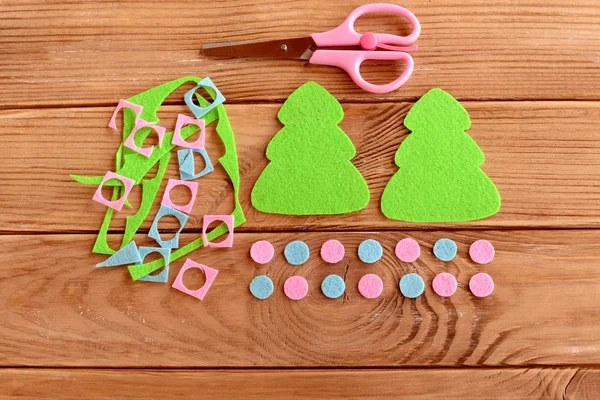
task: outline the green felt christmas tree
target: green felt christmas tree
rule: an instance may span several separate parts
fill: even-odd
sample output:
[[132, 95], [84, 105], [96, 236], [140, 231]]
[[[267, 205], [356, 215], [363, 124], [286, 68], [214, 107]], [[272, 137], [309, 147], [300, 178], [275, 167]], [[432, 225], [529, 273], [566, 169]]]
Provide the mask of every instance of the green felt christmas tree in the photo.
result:
[[384, 191], [381, 202], [381, 209], [385, 216], [391, 219], [415, 222], [456, 222], [482, 219], [498, 212], [501, 202], [499, 192], [491, 180], [479, 167], [484, 161], [484, 154], [473, 139], [464, 131], [470, 127], [471, 122], [468, 113], [457, 100], [441, 89], [432, 89], [413, 106], [404, 121], [404, 125], [412, 132], [403, 142], [396, 153], [395, 162], [399, 167], [399, 171], [391, 178]]
[[369, 201], [369, 189], [363, 177], [351, 162], [356, 152], [353, 144], [347, 135], [337, 126], [343, 120], [344, 112], [338, 101], [321, 86], [313, 82], [308, 82], [292, 93], [281, 108], [277, 118], [285, 125], [268, 144], [266, 155], [270, 162], [257, 180], [252, 192], [252, 204], [257, 210], [268, 213], [295, 215], [312, 215], [341, 214], [360, 210], [366, 207]]

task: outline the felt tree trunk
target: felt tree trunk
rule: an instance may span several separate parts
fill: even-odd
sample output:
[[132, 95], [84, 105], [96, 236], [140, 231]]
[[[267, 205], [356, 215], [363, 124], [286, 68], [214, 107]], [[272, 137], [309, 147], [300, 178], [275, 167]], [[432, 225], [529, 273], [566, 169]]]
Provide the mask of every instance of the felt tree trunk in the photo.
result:
[[405, 119], [404, 124], [411, 132], [398, 149], [395, 158], [395, 162], [399, 170], [388, 183], [384, 191], [381, 202], [382, 213], [390, 219], [417, 222], [456, 222], [482, 219], [497, 213], [500, 207], [500, 194], [490, 178], [479, 167], [484, 161], [484, 154], [473, 139], [464, 131], [470, 127], [470, 119], [466, 110], [449, 94], [440, 89], [432, 89], [419, 100], [412, 108]]
[[270, 162], [257, 180], [252, 192], [252, 204], [257, 210], [268, 213], [295, 215], [310, 215], [341, 214], [360, 210], [366, 207], [369, 201], [369, 189], [363, 177], [350, 160], [355, 156], [355, 148], [348, 136], [336, 125], [343, 119], [343, 110], [337, 100], [322, 87], [313, 82], [308, 82], [291, 94], [278, 113], [278, 118], [285, 125], [269, 143], [266, 154]]

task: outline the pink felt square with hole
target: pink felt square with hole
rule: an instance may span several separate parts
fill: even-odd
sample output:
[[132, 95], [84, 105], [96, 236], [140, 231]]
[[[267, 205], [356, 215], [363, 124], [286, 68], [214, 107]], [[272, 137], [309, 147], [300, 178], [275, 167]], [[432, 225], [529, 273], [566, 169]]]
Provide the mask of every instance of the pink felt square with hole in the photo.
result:
[[143, 106], [121, 99], [118, 104], [109, 122], [108, 126], [113, 129], [117, 131], [116, 120], [119, 111], [123, 108], [128, 108], [134, 110], [136, 114], [136, 120], [140, 118], [143, 108]]
[[[233, 215], [204, 215], [202, 235], [204, 246], [205, 247], [224, 248], [233, 246], [233, 241], [234, 219]], [[228, 229], [228, 235], [226, 239], [218, 243], [213, 243], [208, 240], [207, 235], [207, 230], [210, 224], [215, 221], [222, 221], [227, 225]]]
[[[205, 145], [205, 121], [202, 119], [195, 119], [191, 117], [181, 114], [179, 114], [177, 119], [172, 141], [172, 144], [182, 147], [186, 148], [195, 149], [203, 149]], [[200, 129], [200, 133], [198, 138], [195, 142], [189, 143], [181, 137], [181, 129], [188, 125], [197, 125]]]
[[[172, 179], [169, 179], [164, 195], [163, 194], [162, 204], [170, 207], [179, 211], [189, 214], [192, 209], [197, 195], [198, 185], [196, 182]], [[170, 190], [179, 185], [183, 185], [189, 188], [191, 193], [191, 199], [186, 205], [182, 206], [177, 205], [173, 203], [170, 197]]]
[[[203, 300], [214, 281], [219, 271], [195, 262], [190, 259], [187, 259], [176, 277], [172, 287], [180, 291], [198, 299]], [[183, 283], [183, 275], [189, 268], [196, 268], [202, 270], [205, 276], [205, 282], [203, 286], [196, 290], [189, 290]]]
[[148, 127], [152, 129], [157, 133], [159, 140], [159, 147], [161, 147], [166, 130], [164, 127], [159, 126], [154, 123], [148, 122], [138, 118], [134, 127], [124, 143], [124, 147], [125, 146], [149, 158], [154, 150], [154, 145], [146, 148], [142, 148], [137, 145], [134, 140], [135, 135], [137, 131], [143, 128]]
[[[93, 197], [93, 200], [116, 210], [120, 212], [126, 199], [133, 187], [135, 182], [131, 179], [117, 174], [110, 171], [108, 171], [105, 175], [95, 193]], [[104, 198], [102, 194], [102, 190], [104, 183], [112, 179], [116, 179], [120, 180], [123, 184], [125, 189], [124, 194], [118, 199], [114, 201], [108, 200]]]

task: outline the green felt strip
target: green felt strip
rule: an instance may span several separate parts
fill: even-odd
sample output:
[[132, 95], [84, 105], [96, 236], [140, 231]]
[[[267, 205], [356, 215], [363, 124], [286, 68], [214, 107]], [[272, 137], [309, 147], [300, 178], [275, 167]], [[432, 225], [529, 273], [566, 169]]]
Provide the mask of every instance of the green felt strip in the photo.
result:
[[[163, 140], [163, 146], [154, 150], [150, 159], [130, 149], [126, 148], [121, 144], [117, 150], [116, 157], [116, 164], [117, 174], [128, 177], [139, 184], [146, 175], [159, 160], [171, 151], [175, 147], [171, 143], [173, 132], [167, 132]], [[148, 121], [159, 122], [157, 115], [158, 110], [167, 97], [181, 86], [189, 82], [197, 83], [200, 78], [192, 77], [183, 77], [148, 90], [127, 100], [144, 107], [141, 117]], [[154, 183], [158, 185], [151, 202], [148, 198], [145, 203], [143, 198], [139, 211], [133, 216], [128, 218], [124, 238], [132, 238], [147, 215], [153, 203], [160, 185], [160, 181]], [[106, 254], [114, 254], [116, 250], [108, 246], [107, 235], [114, 212], [110, 207], [106, 213], [93, 248], [93, 253]], [[128, 137], [135, 124], [136, 116], [134, 111], [129, 109], [123, 109], [123, 141]], [[103, 177], [85, 177], [73, 175], [71, 177], [81, 183], [98, 185]], [[182, 129], [182, 137], [186, 138], [190, 136], [198, 129], [194, 125]], [[141, 140], [137, 143], [140, 147], [145, 137], [151, 130], [140, 130], [140, 135], [136, 135], [136, 139]], [[113, 193], [113, 200], [119, 198], [122, 193], [121, 187], [115, 186]], [[215, 114], [206, 116], [211, 118], [216, 119]], [[202, 98], [200, 101], [208, 102]], [[207, 124], [211, 123], [206, 119]], [[137, 224], [137, 229], [133, 229]]]
[[388, 218], [413, 222], [456, 222], [476, 220], [488, 217], [498, 212], [501, 202], [499, 192], [491, 180], [479, 167], [485, 160], [484, 154], [473, 139], [464, 131], [470, 127], [471, 122], [468, 113], [459, 102], [446, 92], [440, 89], [432, 89], [413, 106], [404, 121], [405, 126], [412, 132], [403, 142], [396, 153], [395, 162], [400, 169], [389, 181], [384, 191], [381, 202], [382, 213]]
[[[167, 168], [172, 150], [175, 146], [171, 144], [173, 131], [165, 133], [162, 147], [156, 147], [149, 159], [144, 156], [120, 145], [116, 154], [116, 173], [134, 180], [137, 184], [142, 183], [142, 202], [136, 214], [127, 218], [123, 242], [123, 246], [132, 239], [147, 216], [154, 202]], [[246, 222], [239, 198], [240, 175], [234, 135], [223, 105], [220, 105], [203, 117], [207, 125], [218, 120], [216, 130], [225, 147], [225, 154], [219, 160], [224, 169], [230, 177], [234, 191], [235, 207], [233, 213], [236, 227]], [[184, 77], [156, 87], [128, 99], [129, 101], [144, 107], [141, 117], [147, 121], [158, 122], [157, 112], [167, 97], [185, 83], [197, 83], [202, 79], [195, 77]], [[114, 254], [115, 250], [107, 244], [107, 235], [114, 211], [108, 207], [93, 249], [93, 253]], [[199, 238], [171, 254], [171, 262], [203, 246], [202, 237]], [[123, 141], [127, 138], [135, 123], [135, 114], [132, 110], [124, 109]], [[149, 272], [133, 278], [137, 279], [164, 266], [164, 259], [136, 266]], [[73, 179], [81, 183], [99, 185], [103, 177], [89, 177], [70, 175]], [[214, 240], [228, 231], [227, 226], [223, 223], [208, 234], [209, 240]], [[198, 127], [191, 125], [181, 129], [181, 135], [185, 140], [197, 131]], [[158, 161], [159, 166], [155, 178], [143, 179]], [[116, 183], [112, 199], [119, 198], [121, 191], [120, 185]], [[145, 138], [144, 133], [140, 130], [141, 135], [136, 135], [136, 142], [140, 147]], [[205, 107], [209, 104], [201, 95], [197, 94], [198, 103]], [[208, 91], [213, 97], [215, 92]], [[152, 130], [147, 129], [146, 134]]]
[[252, 205], [261, 212], [291, 215], [312, 215], [343, 214], [363, 209], [367, 206], [370, 196], [366, 181], [350, 160], [357, 154], [351, 139], [336, 125], [342, 121], [344, 113], [340, 104], [326, 89], [313, 82], [308, 82], [293, 92], [285, 102], [278, 114], [278, 118], [285, 126], [276, 134], [267, 147], [266, 155], [270, 162], [257, 180], [252, 191]]
[[[170, 143], [172, 136], [172, 131], [165, 135], [162, 148], [156, 148], [151, 157], [147, 158], [131, 149], [127, 149], [121, 144], [117, 150], [116, 161], [117, 174], [128, 177], [139, 184], [150, 169], [167, 153], [174, 147]], [[141, 117], [147, 121], [160, 122], [156, 114], [162, 103], [171, 93], [184, 84], [190, 82], [196, 83], [199, 78], [191, 77], [184, 77], [158, 86], [133, 97], [127, 100], [144, 107]], [[114, 212], [110, 207], [106, 213], [92, 251], [101, 254], [114, 254], [116, 250], [110, 247], [107, 240], [107, 235]], [[123, 109], [123, 141], [127, 138], [134, 126], [136, 117], [135, 112], [129, 109]], [[149, 205], [143, 203], [130, 224], [131, 227], [138, 223], [138, 218], [143, 216], [145, 218], [154, 201], [154, 197]], [[94, 184], [99, 177], [88, 177], [74, 176], [79, 183]], [[140, 134], [135, 136], [141, 140], [136, 144], [141, 145], [146, 136], [152, 130], [146, 129], [144, 133], [141, 129]], [[116, 186], [113, 191], [113, 199], [119, 198], [122, 193], [121, 187]], [[124, 237], [132, 237], [136, 233], [130, 228]], [[161, 150], [167, 151], [161, 155]], [[145, 103], [137, 103], [141, 100]]]
[[148, 215], [154, 202], [160, 187], [163, 178], [165, 174], [171, 157], [171, 153], [166, 153], [159, 161], [158, 169], [155, 177], [150, 179], [146, 179], [142, 181], [142, 198], [140, 206], [136, 214], [127, 217], [124, 235], [123, 237], [122, 246], [130, 242]]
[[[107, 238], [108, 232], [114, 211], [115, 210], [111, 208], [107, 208], [106, 214], [98, 233], [92, 251], [93, 253], [102, 254], [106, 254], [110, 255], [115, 254], [117, 250], [112, 249], [107, 242]], [[120, 195], [117, 189], [119, 187], [115, 187], [112, 198], [113, 201], [119, 198]]]
[[[232, 214], [234, 217], [234, 227], [238, 227], [246, 221], [241, 205], [239, 197], [240, 178], [239, 173], [239, 166], [233, 131], [223, 105], [219, 105], [216, 109], [218, 113], [218, 122], [216, 130], [224, 145], [225, 149], [225, 154], [219, 160], [219, 161], [230, 178], [234, 191], [234, 200], [235, 206]], [[129, 270], [133, 279], [136, 280], [157, 270], [165, 265], [164, 259], [160, 259], [149, 263], [129, 266]], [[170, 259], [171, 262], [176, 260], [205, 245], [201, 236], [173, 252]], [[227, 225], [223, 223], [207, 234], [207, 240], [212, 241], [229, 231]], [[200, 96], [199, 101], [203, 100]]]

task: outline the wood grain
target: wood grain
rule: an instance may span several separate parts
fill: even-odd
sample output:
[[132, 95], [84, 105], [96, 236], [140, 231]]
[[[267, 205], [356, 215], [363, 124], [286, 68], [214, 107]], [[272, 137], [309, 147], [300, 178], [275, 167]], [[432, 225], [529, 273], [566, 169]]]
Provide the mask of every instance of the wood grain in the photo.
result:
[[574, 375], [565, 391], [564, 400], [582, 400], [587, 399], [591, 400], [597, 398], [600, 391], [600, 371], [593, 369], [584, 369], [579, 371]]
[[[269, 215], [258, 212], [251, 206], [250, 195], [253, 185], [267, 163], [265, 152], [267, 144], [282, 126], [276, 117], [279, 105], [231, 105], [227, 108], [236, 136], [241, 172], [241, 202], [249, 220], [240, 230], [362, 230], [476, 227], [483, 228], [600, 227], [600, 127], [600, 103], [589, 102], [466, 102], [466, 107], [474, 120], [469, 132], [487, 155], [482, 168], [498, 186], [503, 202], [500, 214], [484, 220], [460, 224], [414, 224], [386, 219], [380, 211], [379, 202], [385, 186], [398, 167], [394, 163], [394, 154], [408, 133], [402, 123], [411, 103], [344, 104], [346, 115], [340, 126], [353, 139], [358, 155], [352, 160], [368, 181], [372, 199], [364, 211], [340, 216], [300, 217]], [[14, 110], [0, 112], [0, 135], [4, 141], [0, 151], [3, 167], [0, 171], [0, 230], [7, 232], [97, 232], [106, 208], [90, 200], [95, 188], [72, 181], [68, 174], [101, 175], [114, 168], [114, 153], [120, 141], [118, 133], [106, 127], [112, 108], [69, 108], [65, 109]], [[229, 213], [233, 208], [232, 187], [220, 165], [217, 171], [199, 180], [201, 190], [187, 228], [200, 230], [203, 215]], [[208, 129], [207, 148], [214, 163], [224, 150], [213, 131]], [[110, 229], [116, 231], [123, 229], [125, 216], [135, 212], [140, 193], [136, 190], [131, 197], [135, 209], [119, 213]], [[184, 106], [168, 106], [159, 116], [166, 126], [173, 126], [177, 112], [184, 112]], [[176, 156], [173, 156], [167, 177], [178, 177]], [[148, 230], [154, 211], [142, 227]], [[183, 200], [183, 191], [174, 195], [175, 199]], [[164, 229], [176, 227], [165, 223]]]
[[[0, 369], [0, 399], [50, 399], [60, 392], [60, 398], [66, 400], [93, 399], [181, 399], [196, 398], [221, 400], [226, 399], [266, 400], [273, 399], [306, 400], [322, 399], [343, 400], [405, 399], [414, 400], [425, 399], [429, 400], [552, 399], [563, 399], [564, 390], [570, 390], [569, 380], [580, 373], [574, 368], [531, 368], [527, 369], [484, 369], [472, 370], [435, 369], [423, 370], [412, 369], [396, 370], [225, 370], [154, 370]], [[594, 397], [576, 397], [580, 400]]]
[[[490, 231], [351, 233], [237, 233], [233, 249], [201, 249], [189, 257], [221, 271], [203, 303], [162, 284], [133, 282], [124, 268], [93, 269], [103, 257], [89, 254], [94, 238], [90, 235], [0, 235], [0, 366], [125, 367], [291, 367], [479, 366], [586, 365], [597, 364], [600, 356], [598, 330], [600, 295], [600, 230], [535, 230], [531, 231]], [[398, 280], [404, 273], [418, 272], [426, 282], [426, 294], [414, 301], [399, 295]], [[422, 257], [413, 264], [400, 263], [392, 252], [397, 241], [407, 235], [416, 238], [422, 246]], [[489, 239], [497, 249], [496, 259], [486, 266], [476, 265], [467, 258], [468, 246], [477, 239]], [[292, 240], [305, 240], [311, 251], [310, 261], [300, 267], [291, 267], [283, 261], [283, 246]], [[355, 286], [365, 273], [378, 273], [386, 283], [382, 296], [374, 301], [361, 298]], [[497, 286], [491, 298], [477, 299], [466, 288], [470, 277], [481, 270], [491, 274]], [[456, 295], [446, 299], [436, 296], [429, 287], [434, 275], [444, 271], [454, 274], [460, 283]], [[367, 237], [380, 240], [386, 253], [381, 261], [371, 265], [357, 261], [357, 245]], [[327, 265], [317, 256], [321, 243], [334, 237], [346, 244], [346, 259], [335, 265]], [[348, 295], [336, 301], [325, 298], [320, 292], [320, 281], [333, 272], [346, 278]], [[310, 284], [309, 296], [301, 301], [290, 301], [282, 292], [283, 281], [293, 275], [305, 276]], [[255, 265], [248, 256], [250, 245], [261, 238], [273, 242], [277, 256], [266, 266]], [[247, 287], [254, 276], [268, 273], [277, 287], [273, 296], [265, 301], [254, 300]], [[459, 255], [453, 262], [443, 263], [430, 254], [434, 241], [445, 236], [458, 241]], [[170, 283], [182, 264], [182, 259], [171, 266]], [[147, 238], [138, 237], [138, 244], [151, 244]], [[184, 235], [184, 243], [196, 235]]]
[[[300, 84], [312, 80], [324, 84], [338, 99], [357, 101], [414, 100], [433, 87], [445, 88], [462, 100], [598, 99], [600, 91], [600, 24], [600, 4], [595, 0], [564, 1], [560, 0], [538, 0], [503, 2], [488, 1], [468, 2], [460, 0], [405, 0], [401, 4], [415, 13], [422, 24], [422, 34], [418, 41], [419, 49], [414, 55], [416, 66], [414, 75], [402, 89], [386, 95], [370, 95], [358, 89], [344, 73], [336, 68], [310, 65], [303, 62], [279, 60], [211, 59], [200, 55], [200, 47], [205, 43], [293, 38], [331, 29], [341, 23], [351, 10], [365, 2], [340, 0], [328, 2], [325, 8], [320, 0], [296, 1], [244, 0], [210, 3], [184, 0], [170, 7], [159, 1], [123, 1], [112, 3], [83, 1], [7, 0], [0, 3], [0, 51], [4, 56], [0, 61], [0, 107], [8, 108], [59, 105], [106, 105], [166, 81], [185, 75], [211, 76], [231, 102], [285, 99]], [[386, 14], [359, 20], [359, 30], [407, 35], [408, 29], [398, 18]], [[367, 67], [369, 79], [391, 81], [400, 71], [387, 63]]]
[[[117, 2], [41, 0], [3, 0], [0, 6], [0, 167], [0, 399], [87, 398], [319, 399], [598, 399], [600, 393], [599, 359], [600, 229], [600, 109], [600, 3], [596, 0], [533, 0], [523, 1], [403, 0], [402, 5], [415, 13], [423, 25], [412, 78], [401, 90], [383, 96], [361, 92], [342, 70], [294, 61], [206, 58], [198, 51], [204, 43], [291, 38], [331, 29], [362, 1], [316, 1], [233, 0], [222, 2], [127, 0]], [[183, 75], [211, 76], [226, 96], [240, 156], [243, 204], [249, 220], [237, 233], [233, 250], [200, 249], [192, 257], [221, 271], [205, 302], [200, 302], [161, 284], [132, 282], [123, 268], [95, 270], [92, 265], [104, 258], [89, 253], [105, 209], [91, 200], [93, 189], [70, 181], [68, 173], [101, 174], [112, 167], [119, 135], [105, 127], [116, 101]], [[412, 103], [433, 86], [448, 90], [465, 104], [474, 122], [469, 132], [487, 155], [483, 170], [497, 183], [503, 198], [502, 211], [491, 219], [465, 224], [410, 224], [385, 220], [378, 205], [384, 186], [396, 169], [392, 157], [407, 133], [401, 122]], [[373, 197], [367, 209], [352, 215], [302, 218], [260, 214], [250, 206], [250, 188], [266, 164], [264, 153], [268, 142], [281, 126], [275, 117], [280, 104], [297, 87], [310, 79], [324, 85], [343, 105], [347, 115], [341, 126], [358, 147], [354, 162], [368, 181]], [[230, 212], [233, 192], [220, 165], [216, 172], [202, 179], [200, 195], [182, 242], [196, 238], [203, 214]], [[406, 34], [409, 28], [394, 16], [378, 15], [359, 19], [359, 31]], [[415, 300], [402, 299], [396, 286], [400, 275], [417, 271], [428, 283], [425, 295]], [[289, 267], [280, 255], [285, 244], [294, 239], [307, 240], [313, 256], [303, 267]], [[380, 263], [366, 266], [356, 258], [357, 243], [370, 236], [382, 241], [386, 254]], [[493, 241], [498, 257], [489, 265], [477, 266], [467, 258], [468, 245], [481, 237]], [[424, 254], [415, 264], [400, 263], [393, 255], [394, 244], [406, 235], [418, 239]], [[468, 293], [467, 280], [479, 270], [492, 274], [497, 289], [489, 299], [476, 299]], [[459, 291], [449, 299], [438, 298], [428, 286], [435, 275], [445, 270], [459, 277]], [[355, 290], [361, 275], [371, 272], [381, 274], [386, 285], [382, 297], [368, 301]], [[296, 303], [286, 299], [281, 288], [285, 279], [296, 273], [310, 280], [309, 297]], [[344, 261], [331, 267], [318, 260], [319, 244], [334, 237], [348, 248]], [[253, 276], [267, 273], [278, 288], [272, 298], [262, 303], [252, 298], [247, 287]], [[254, 264], [248, 255], [250, 244], [264, 238], [276, 244], [277, 256], [267, 267]], [[348, 286], [344, 299], [328, 300], [319, 291], [320, 281], [331, 272], [344, 276]], [[451, 263], [441, 263], [430, 254], [434, 241], [446, 235], [459, 243], [459, 256]], [[394, 79], [402, 66], [368, 62], [360, 72], [379, 84]], [[182, 102], [179, 92], [160, 115], [162, 122], [172, 127]], [[209, 130], [208, 148], [214, 162], [224, 151]], [[122, 211], [110, 230], [119, 234], [132, 210]], [[202, 285], [203, 277], [185, 274], [184, 280], [189, 286]], [[171, 282], [184, 260], [171, 264]], [[137, 189], [130, 195], [135, 208], [141, 195]], [[173, 159], [167, 176], [178, 176]], [[141, 234], [139, 244], [155, 245]], [[118, 245], [121, 236], [115, 233], [109, 241]], [[176, 192], [174, 198], [182, 202], [186, 193]], [[160, 229], [174, 228], [165, 220]]]

